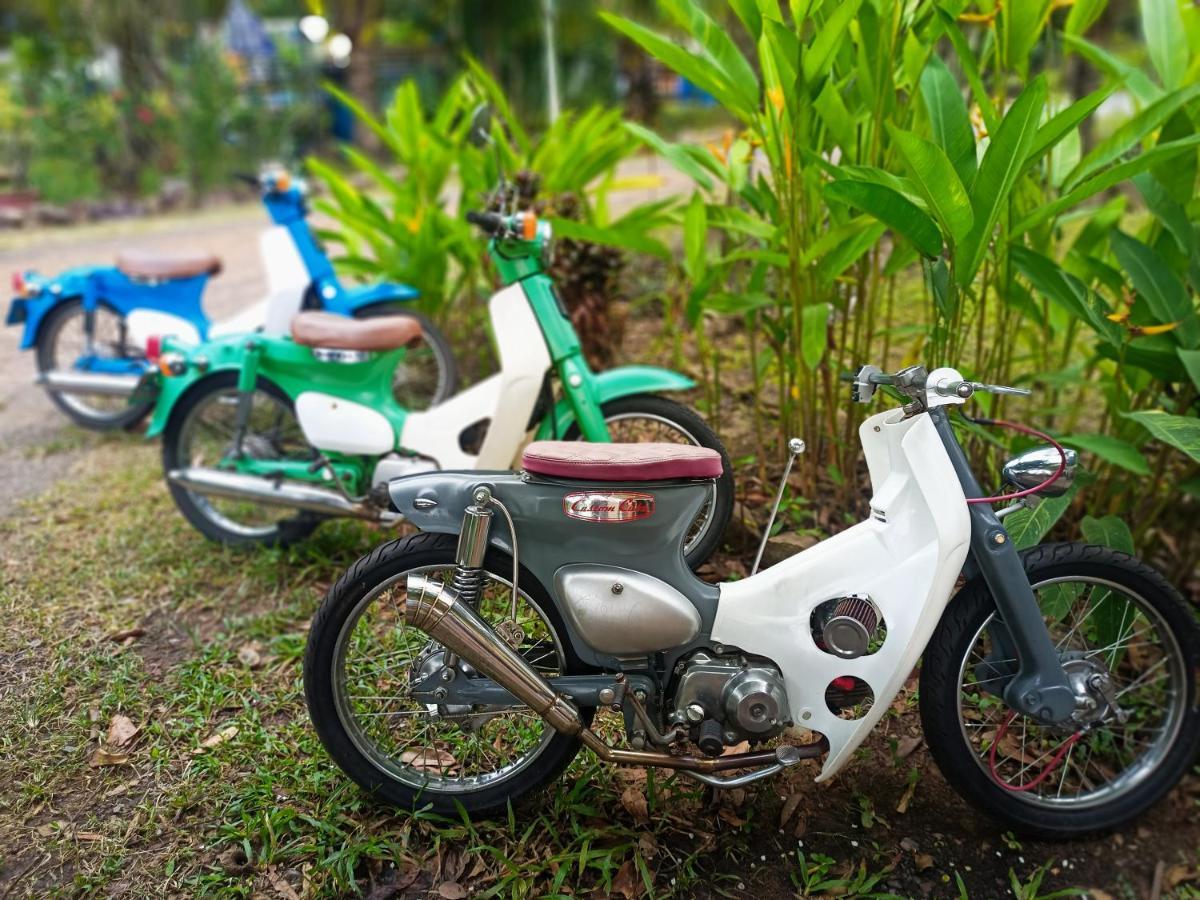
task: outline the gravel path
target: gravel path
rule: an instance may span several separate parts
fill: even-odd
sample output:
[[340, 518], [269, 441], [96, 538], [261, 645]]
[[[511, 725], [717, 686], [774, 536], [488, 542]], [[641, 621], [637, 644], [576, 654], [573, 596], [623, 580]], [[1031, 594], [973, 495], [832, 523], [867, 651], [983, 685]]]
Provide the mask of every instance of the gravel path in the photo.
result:
[[[258, 253], [258, 235], [267, 225], [265, 214], [258, 203], [165, 217], [58, 229], [44, 229], [0, 234], [0, 269], [6, 289], [9, 272], [33, 269], [49, 275], [71, 266], [110, 263], [121, 248], [135, 246], [164, 253], [193, 248], [211, 251], [224, 260], [224, 271], [211, 281], [204, 299], [205, 310], [212, 319], [227, 316], [262, 294], [266, 286]], [[36, 372], [34, 353], [18, 350], [22, 330], [17, 327], [0, 327], [0, 517], [10, 514], [20, 499], [37, 495], [67, 473], [83, 451], [112, 439], [74, 427], [33, 382]], [[2, 313], [7, 314], [8, 291], [4, 291]]]

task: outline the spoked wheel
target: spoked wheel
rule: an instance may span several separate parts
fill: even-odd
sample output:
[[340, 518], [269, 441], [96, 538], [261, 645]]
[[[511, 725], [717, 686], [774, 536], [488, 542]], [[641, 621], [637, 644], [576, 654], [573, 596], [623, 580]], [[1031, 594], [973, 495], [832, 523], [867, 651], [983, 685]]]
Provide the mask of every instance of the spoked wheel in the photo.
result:
[[[235, 446], [238, 404], [237, 373], [223, 372], [210, 376], [187, 395], [173, 413], [164, 435], [163, 452], [164, 474], [191, 467], [228, 469]], [[317, 525], [320, 518], [281, 506], [261, 504], [252, 500], [208, 496], [167, 481], [175, 502], [188, 521], [210, 539], [230, 545], [261, 544], [283, 544], [305, 538]], [[242, 446], [243, 454], [257, 460], [315, 460], [316, 454], [307, 443], [286, 394], [261, 378], [252, 399], [252, 406]]]
[[[445, 658], [442, 648], [403, 620], [407, 576], [414, 573], [448, 585], [454, 573], [455, 536], [423, 533], [385, 545], [359, 560], [331, 590], [313, 621], [305, 659], [304, 681], [310, 714], [323, 745], [342, 769], [361, 786], [393, 805], [415, 809], [430, 804], [436, 812], [454, 814], [459, 803], [470, 813], [488, 814], [555, 778], [579, 750], [578, 742], [555, 731], [530, 709], [520, 704], [502, 707], [431, 704], [412, 699], [407, 690], [410, 682], [439, 669]], [[561, 619], [542, 587], [522, 571], [517, 616], [525, 636], [517, 651], [546, 678], [566, 673], [579, 666], [568, 644]], [[485, 560], [486, 575], [477, 611], [493, 627], [510, 616], [510, 592], [511, 560], [492, 549]], [[475, 674], [466, 661], [458, 662], [460, 679]]]
[[947, 779], [982, 809], [1023, 832], [1060, 839], [1115, 828], [1137, 816], [1174, 786], [1194, 759], [1200, 734], [1200, 711], [1196, 706], [1198, 651], [1196, 626], [1176, 592], [1155, 571], [1126, 555], [1094, 546], [1064, 544], [1035, 548], [1024, 559], [1047, 626], [1078, 699], [1074, 720], [1063, 726], [1044, 726], [1007, 708], [998, 692], [1015, 669], [1016, 659], [1007, 658], [996, 639], [997, 614], [991, 596], [980, 583], [956, 597], [930, 643], [921, 672], [921, 710], [930, 749]]
[[[132, 374], [144, 360], [142, 349], [131, 344], [125, 319], [110, 307], [100, 303], [94, 314], [93, 339], [89, 342], [86, 330], [86, 316], [81, 300], [76, 298], [64, 302], [50, 313], [43, 326], [37, 345], [37, 361], [39, 373], [81, 370], [127, 369]], [[69, 393], [47, 390], [54, 403], [76, 423], [89, 429], [106, 430], [130, 427], [140, 421], [153, 408], [153, 401], [143, 401], [131, 404], [128, 397]]]
[[[706, 561], [717, 547], [732, 515], [734, 485], [731, 465], [726, 450], [718, 437], [700, 416], [686, 407], [666, 398], [653, 395], [634, 395], [605, 403], [601, 408], [613, 442], [634, 443], [643, 442], [684, 443], [716, 450], [722, 457], [723, 475], [715, 481], [708, 500], [702, 505], [686, 534], [684, 548], [685, 557], [690, 567], [696, 569]], [[565, 436], [568, 441], [582, 439], [577, 425], [572, 425]]]
[[384, 315], [402, 315], [419, 320], [422, 330], [422, 338], [406, 349], [404, 358], [393, 374], [393, 392], [398, 403], [406, 409], [416, 411], [425, 410], [442, 402], [454, 394], [457, 387], [457, 369], [452, 350], [446, 338], [428, 317], [402, 304], [381, 304], [356, 311], [355, 318], [366, 318]]

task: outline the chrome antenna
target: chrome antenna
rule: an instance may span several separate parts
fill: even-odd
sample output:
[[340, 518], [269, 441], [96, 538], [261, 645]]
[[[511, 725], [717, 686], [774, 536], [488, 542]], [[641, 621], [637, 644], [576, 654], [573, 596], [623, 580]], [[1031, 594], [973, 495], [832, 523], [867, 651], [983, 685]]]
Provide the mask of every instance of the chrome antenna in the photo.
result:
[[791, 471], [796, 457], [805, 451], [806, 447], [805, 443], [802, 439], [793, 437], [788, 442], [789, 457], [786, 463], [774, 501], [770, 516], [762, 537], [750, 574], [752, 576], [758, 571], [782, 498]]

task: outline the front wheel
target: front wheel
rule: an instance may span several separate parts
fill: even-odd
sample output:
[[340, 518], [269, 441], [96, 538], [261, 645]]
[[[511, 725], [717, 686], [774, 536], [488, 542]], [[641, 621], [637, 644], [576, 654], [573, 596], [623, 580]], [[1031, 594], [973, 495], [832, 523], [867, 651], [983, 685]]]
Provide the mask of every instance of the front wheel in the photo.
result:
[[[436, 672], [444, 659], [444, 649], [403, 620], [407, 575], [417, 574], [445, 584], [454, 577], [457, 537], [426, 532], [385, 544], [357, 561], [330, 590], [312, 622], [304, 662], [304, 689], [310, 716], [322, 744], [342, 770], [367, 791], [405, 810], [431, 806], [435, 812], [456, 816], [458, 804], [475, 816], [499, 812], [509, 803], [555, 779], [579, 750], [579, 741], [558, 732], [525, 705], [485, 706], [431, 704], [409, 695], [409, 683]], [[582, 666], [570, 647], [564, 624], [545, 589], [527, 571], [521, 570], [516, 619], [525, 635], [516, 650], [544, 677], [577, 673]], [[512, 560], [492, 547], [485, 556], [483, 587], [475, 610], [492, 626], [510, 617]], [[476, 673], [469, 660], [459, 660], [457, 676], [470, 679]], [[585, 725], [591, 721], [591, 710], [580, 709]]]
[[1195, 760], [1200, 733], [1197, 682], [1200, 648], [1196, 624], [1179, 595], [1159, 573], [1130, 556], [1098, 546], [1059, 544], [1035, 547], [1022, 557], [1047, 627], [1078, 697], [1075, 718], [1065, 726], [1044, 726], [1007, 708], [1000, 696], [1017, 663], [1001, 650], [996, 635], [1003, 625], [990, 592], [980, 579], [971, 583], [952, 600], [926, 651], [920, 677], [921, 721], [931, 753], [948, 781], [978, 808], [1024, 834], [1059, 840], [1119, 828], [1145, 811], [1175, 785]]
[[[727, 451], [718, 437], [698, 414], [681, 404], [660, 396], [646, 394], [623, 397], [602, 404], [601, 409], [612, 441], [629, 443], [648, 442], [682, 443], [713, 449], [721, 455], [724, 473], [714, 483], [709, 497], [702, 506], [686, 534], [684, 546], [685, 559], [693, 570], [699, 568], [717, 548], [732, 515], [734, 487], [732, 469]], [[564, 436], [566, 440], [582, 440], [578, 424], [573, 424]]]

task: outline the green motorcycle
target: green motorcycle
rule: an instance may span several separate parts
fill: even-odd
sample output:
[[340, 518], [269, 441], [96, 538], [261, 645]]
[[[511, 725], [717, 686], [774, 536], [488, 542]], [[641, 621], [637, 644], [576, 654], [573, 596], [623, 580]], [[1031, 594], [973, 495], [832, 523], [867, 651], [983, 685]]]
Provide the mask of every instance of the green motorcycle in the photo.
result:
[[488, 249], [503, 286], [487, 304], [501, 371], [435, 406], [419, 411], [400, 405], [393, 383], [421, 338], [420, 321], [406, 314], [354, 320], [321, 312], [300, 312], [292, 321], [290, 335], [254, 334], [222, 337], [196, 345], [167, 337], [152, 348], [159, 370], [159, 393], [147, 435], [163, 434], [163, 463], [171, 494], [185, 517], [207, 537], [228, 544], [279, 544], [303, 539], [326, 517], [355, 517], [387, 523], [400, 519], [389, 499], [386, 484], [397, 477], [437, 470], [509, 470], [528, 439], [685, 443], [718, 450], [725, 465], [690, 528], [684, 547], [688, 562], [696, 567], [713, 552], [731, 515], [733, 484], [728, 457], [717, 436], [695, 412], [656, 393], [687, 390], [695, 383], [679, 373], [651, 366], [629, 366], [596, 373], [586, 364], [577, 335], [544, 267], [552, 236], [550, 226], [529, 212], [509, 214], [470, 212], [466, 218], [490, 236]]

